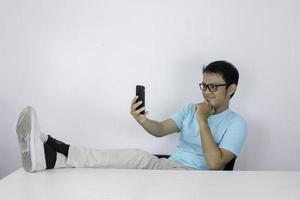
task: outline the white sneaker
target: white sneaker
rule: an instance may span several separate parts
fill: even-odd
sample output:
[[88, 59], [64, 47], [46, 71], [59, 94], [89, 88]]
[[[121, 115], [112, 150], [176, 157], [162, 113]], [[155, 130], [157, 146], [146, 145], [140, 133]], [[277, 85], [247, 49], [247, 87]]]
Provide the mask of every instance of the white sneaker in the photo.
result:
[[35, 111], [32, 107], [25, 107], [20, 114], [17, 122], [16, 129], [17, 134], [19, 142], [22, 161], [23, 168], [28, 172], [40, 171], [46, 169], [46, 165], [44, 149], [44, 141], [40, 138], [42, 137], [39, 125]]

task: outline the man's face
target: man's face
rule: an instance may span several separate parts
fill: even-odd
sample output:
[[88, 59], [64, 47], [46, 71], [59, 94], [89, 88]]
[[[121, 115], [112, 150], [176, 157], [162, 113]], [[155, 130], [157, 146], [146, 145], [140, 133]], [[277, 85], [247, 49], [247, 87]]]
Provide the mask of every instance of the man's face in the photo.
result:
[[[230, 97], [230, 95], [227, 89], [226, 90], [226, 86], [219, 86], [218, 85], [217, 90], [218, 91], [212, 92], [207, 87], [206, 91], [202, 91], [203, 97], [203, 98], [211, 104], [211, 106], [215, 108], [216, 109], [228, 106]], [[207, 85], [212, 84], [217, 85], [222, 84], [226, 84], [226, 83], [220, 74], [212, 73], [204, 73], [203, 75], [203, 79], [202, 83], [206, 84]]]

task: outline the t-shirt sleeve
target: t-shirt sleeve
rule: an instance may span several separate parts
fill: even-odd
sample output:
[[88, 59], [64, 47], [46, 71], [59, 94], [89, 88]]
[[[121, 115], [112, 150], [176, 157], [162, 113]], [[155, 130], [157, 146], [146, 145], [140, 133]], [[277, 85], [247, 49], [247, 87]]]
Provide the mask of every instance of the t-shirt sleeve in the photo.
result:
[[235, 118], [230, 123], [219, 145], [219, 148], [222, 148], [231, 151], [237, 157], [238, 157], [241, 151], [243, 145], [245, 141], [247, 131], [247, 127], [246, 122], [244, 119], [240, 118]]
[[178, 133], [179, 132], [180, 132], [182, 128], [183, 124], [183, 121], [188, 111], [188, 105], [184, 106], [180, 109], [174, 114], [169, 118], [172, 119], [176, 124], [179, 129]]

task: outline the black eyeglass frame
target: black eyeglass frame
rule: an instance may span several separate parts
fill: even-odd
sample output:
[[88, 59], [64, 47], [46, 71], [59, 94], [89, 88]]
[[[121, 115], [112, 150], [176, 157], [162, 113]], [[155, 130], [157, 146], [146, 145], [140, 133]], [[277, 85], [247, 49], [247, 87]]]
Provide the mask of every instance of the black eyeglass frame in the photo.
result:
[[[218, 87], [223, 86], [228, 86], [228, 85], [227, 83], [223, 84], [211, 84], [199, 83], [200, 90], [204, 92], [208, 89], [206, 88], [208, 88], [210, 92], [216, 92], [218, 89]], [[214, 88], [216, 89], [211, 89]]]

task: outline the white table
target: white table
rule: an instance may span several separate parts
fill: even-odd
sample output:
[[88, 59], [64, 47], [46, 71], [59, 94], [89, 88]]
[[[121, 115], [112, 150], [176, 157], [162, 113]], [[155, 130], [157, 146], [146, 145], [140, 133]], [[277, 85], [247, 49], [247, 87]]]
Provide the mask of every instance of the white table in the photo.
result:
[[101, 200], [111, 199], [116, 200], [157, 200], [161, 199], [166, 200], [187, 200], [214, 199], [218, 200], [225, 199], [237, 199], [242, 200], [249, 199], [254, 200], [261, 199], [300, 200], [300, 171], [212, 171], [186, 171], [164, 170], [136, 170], [114, 169], [93, 169], [89, 168], [81, 169], [60, 169], [48, 170], [31, 174], [27, 173], [21, 168], [0, 181], [0, 200], [7, 200], [22, 199], [35, 200], [39, 199], [52, 200], [68, 199], [73, 200], [77, 199], [92, 200], [94, 199]]

